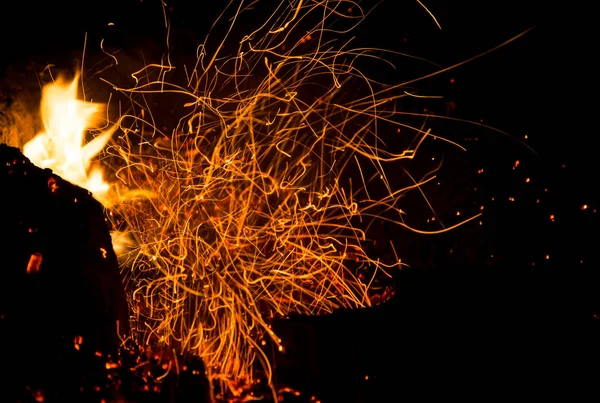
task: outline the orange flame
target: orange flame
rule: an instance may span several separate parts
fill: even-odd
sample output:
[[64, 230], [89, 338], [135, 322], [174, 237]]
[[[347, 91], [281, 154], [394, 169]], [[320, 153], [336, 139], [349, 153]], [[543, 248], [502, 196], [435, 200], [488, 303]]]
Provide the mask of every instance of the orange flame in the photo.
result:
[[24, 146], [23, 153], [36, 165], [43, 168], [50, 168], [58, 175], [72, 183], [82, 187], [93, 193], [95, 198], [106, 204], [109, 185], [105, 182], [101, 167], [91, 167], [92, 160], [106, 145], [115, 130], [115, 125], [104, 128], [95, 138], [84, 145], [85, 136], [88, 129], [97, 128], [103, 123], [102, 113], [105, 105], [78, 100], [78, 74], [69, 82], [61, 78], [43, 87], [40, 111], [44, 131], [38, 134]]

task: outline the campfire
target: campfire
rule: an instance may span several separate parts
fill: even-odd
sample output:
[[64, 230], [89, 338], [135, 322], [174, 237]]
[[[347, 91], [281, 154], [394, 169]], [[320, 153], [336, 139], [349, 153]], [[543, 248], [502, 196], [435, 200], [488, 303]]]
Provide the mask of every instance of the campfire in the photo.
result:
[[[452, 147], [457, 145], [428, 129], [426, 117], [401, 110], [395, 105], [410, 96], [404, 83], [385, 84], [365, 75], [356, 67], [363, 58], [384, 62], [370, 49], [356, 49], [335, 40], [366, 17], [355, 3], [340, 1], [324, 3], [294, 1], [280, 4], [255, 31], [224, 38], [217, 52], [207, 53], [207, 43], [198, 44], [196, 65], [177, 65], [167, 56], [128, 75], [130, 85], [118, 85], [99, 74], [106, 86], [130, 103], [117, 109], [84, 99], [80, 86], [86, 82], [79, 72], [49, 80], [43, 87], [40, 111], [42, 130], [20, 148], [0, 146], [1, 184], [14, 198], [2, 198], [2, 210], [11, 212], [2, 226], [15, 237], [2, 247], [14, 280], [28, 297], [25, 305], [6, 313], [26, 337], [22, 349], [37, 345], [43, 329], [61, 328], [52, 341], [44, 340], [42, 351], [67, 345], [71, 355], [85, 354], [96, 370], [75, 391], [104, 399], [125, 398], [125, 384], [137, 393], [160, 393], [185, 377], [198, 380], [197, 395], [212, 401], [248, 401], [261, 397], [275, 401], [298, 393], [274, 382], [271, 356], [286, 351], [286, 341], [273, 330], [273, 321], [296, 315], [325, 315], [340, 309], [367, 309], [385, 302], [394, 294], [392, 278], [405, 264], [390, 239], [376, 247], [374, 229], [378, 222], [422, 233], [442, 233], [477, 218], [479, 214], [458, 218], [445, 228], [422, 230], [408, 220], [403, 198], [408, 192], [421, 192], [435, 177], [435, 170], [420, 178], [400, 174], [406, 161], [418, 158], [419, 147], [434, 138]], [[54, 369], [48, 363], [25, 388], [37, 401], [45, 401], [44, 377]], [[237, 33], [236, 18], [245, 18], [251, 7], [234, 10], [231, 19], [219, 21]], [[110, 67], [119, 68], [119, 55], [106, 52]], [[173, 128], [160, 123], [166, 113], [176, 117]], [[408, 118], [422, 120], [419, 125], [406, 123]], [[79, 380], [74, 370], [67, 375]]]

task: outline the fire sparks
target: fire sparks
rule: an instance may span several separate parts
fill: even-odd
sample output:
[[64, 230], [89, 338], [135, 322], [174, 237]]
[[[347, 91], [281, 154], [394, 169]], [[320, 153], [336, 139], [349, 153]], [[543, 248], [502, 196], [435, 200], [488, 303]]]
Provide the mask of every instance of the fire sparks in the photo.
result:
[[[109, 151], [119, 180], [117, 193], [130, 195], [110, 205], [113, 227], [125, 230], [114, 233], [115, 249], [120, 256], [133, 314], [133, 337], [138, 343], [166, 345], [202, 358], [211, 384], [233, 391], [256, 382], [259, 373], [271, 384], [271, 363], [262, 345], [270, 344], [283, 353], [283, 342], [271, 328], [270, 320], [294, 314], [320, 315], [342, 308], [364, 308], [383, 301], [393, 294], [387, 282], [403, 264], [390, 243], [390, 260], [370, 255], [374, 245], [373, 222], [383, 221], [423, 233], [443, 232], [474, 219], [479, 213], [438, 231], [420, 231], [409, 226], [400, 207], [404, 194], [411, 190], [421, 191], [435, 177], [433, 172], [417, 181], [407, 174], [401, 182], [402, 161], [414, 158], [423, 142], [434, 135], [420, 124], [412, 126], [402, 121], [409, 113], [399, 111], [394, 104], [408, 95], [403, 84], [390, 86], [368, 78], [355, 67], [358, 58], [374, 56], [364, 49], [333, 48], [337, 35], [355, 26], [357, 4], [341, 1], [304, 5], [302, 0], [279, 6], [260, 29], [238, 39], [234, 56], [206, 55], [204, 43], [195, 67], [183, 66], [188, 78], [183, 84], [166, 79], [175, 66], [168, 63], [150, 64], [131, 75], [136, 81], [130, 88], [112, 87], [131, 99], [131, 105], [146, 105], [139, 113], [119, 116], [120, 137]], [[60, 80], [44, 88], [41, 111], [45, 131], [25, 146], [24, 153], [37, 165], [50, 168], [66, 179], [87, 189], [103, 202], [109, 188], [100, 171], [91, 169], [91, 160], [105, 147], [115, 128], [109, 128], [84, 145], [86, 130], [97, 125], [100, 106], [77, 99], [77, 76], [71, 83]], [[161, 96], [180, 97], [179, 123], [171, 131], [155, 124], [162, 109]], [[317, 14], [322, 21], [313, 30], [300, 32], [299, 22]], [[381, 138], [387, 132], [394, 136], [395, 148], [387, 147]], [[349, 3], [354, 10], [352, 17], [341, 12]]]
[[[263, 348], [264, 339], [283, 353], [282, 341], [272, 330], [269, 321], [296, 313], [314, 315], [330, 313], [339, 308], [366, 308], [393, 295], [385, 283], [402, 265], [397, 257], [388, 261], [368, 252], [374, 237], [368, 227], [379, 219], [407, 228], [400, 205], [405, 192], [425, 186], [435, 176], [431, 175], [415, 182], [409, 175], [402, 185], [388, 173], [399, 171], [401, 161], [414, 158], [421, 143], [431, 136], [430, 131], [402, 122], [406, 114], [396, 110], [393, 103], [406, 96], [403, 85], [386, 86], [367, 78], [353, 66], [364, 52], [321, 45], [333, 41], [336, 29], [295, 32], [300, 21], [332, 7], [333, 3], [313, 4], [304, 9], [302, 0], [280, 6], [260, 29], [237, 40], [237, 53], [230, 57], [200, 53], [195, 67], [184, 66], [188, 80], [182, 84], [166, 79], [175, 66], [168, 64], [151, 64], [133, 74], [136, 83], [130, 88], [113, 87], [130, 98], [132, 104], [149, 105], [138, 114], [121, 116], [120, 125], [125, 140], [116, 156], [125, 156], [119, 175], [130, 189], [144, 189], [155, 196], [132, 198], [114, 206], [115, 220], [135, 238], [123, 262], [139, 340], [173, 346], [202, 357], [211, 383], [224, 385], [253, 384], [260, 372], [271, 383], [271, 363]], [[186, 102], [171, 133], [157, 127], [162, 96], [177, 96]], [[351, 17], [340, 14], [343, 7], [323, 18], [322, 24], [354, 24]], [[399, 149], [386, 148], [380, 137], [387, 131], [395, 136], [401, 127], [404, 140], [396, 139]], [[363, 94], [348, 96], [356, 88], [368, 89]]]
[[42, 257], [41, 253], [37, 252], [34, 252], [30, 257], [26, 270], [27, 274], [31, 274], [39, 272], [42, 262]]
[[[43, 87], [40, 113], [44, 128], [43, 132], [37, 135], [23, 147], [23, 153], [36, 165], [43, 168], [50, 168], [58, 175], [72, 183], [87, 189], [100, 201], [104, 202], [109, 186], [104, 180], [102, 170], [98, 167], [91, 167], [92, 160], [105, 146], [114, 132], [114, 127], [106, 128], [84, 145], [88, 129], [97, 128], [102, 122], [103, 105], [83, 101], [78, 99], [78, 84], [79, 76], [68, 82], [63, 77]], [[56, 186], [54, 181], [49, 187]]]

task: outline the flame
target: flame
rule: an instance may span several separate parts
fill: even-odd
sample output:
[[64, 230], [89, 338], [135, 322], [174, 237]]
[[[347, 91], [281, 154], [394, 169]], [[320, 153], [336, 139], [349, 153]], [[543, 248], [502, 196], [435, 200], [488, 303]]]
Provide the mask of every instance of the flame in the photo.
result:
[[44, 131], [38, 134], [30, 141], [24, 145], [23, 152], [33, 163], [42, 168], [49, 168], [64, 179], [88, 190], [101, 202], [106, 204], [109, 186], [104, 177], [102, 169], [97, 166], [91, 167], [92, 159], [105, 147], [115, 130], [115, 125], [104, 129], [88, 143], [84, 145], [85, 136], [89, 129], [99, 128], [104, 120], [101, 114], [105, 109], [103, 104], [92, 103], [78, 99], [78, 86], [79, 74], [70, 82], [61, 77], [43, 87], [40, 111]]

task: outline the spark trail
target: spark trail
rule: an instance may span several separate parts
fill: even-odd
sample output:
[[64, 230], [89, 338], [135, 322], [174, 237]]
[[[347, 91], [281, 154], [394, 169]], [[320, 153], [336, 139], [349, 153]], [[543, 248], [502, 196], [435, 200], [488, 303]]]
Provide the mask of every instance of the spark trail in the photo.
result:
[[[369, 253], [373, 235], [368, 232], [372, 221], [383, 220], [411, 229], [403, 220], [402, 196], [433, 179], [433, 174], [401, 187], [389, 177], [400, 172], [403, 160], [414, 158], [420, 145], [431, 135], [427, 127], [405, 124], [407, 113], [397, 110], [397, 102], [410, 95], [403, 84], [388, 86], [364, 75], [357, 66], [362, 58], [380, 61], [381, 49], [351, 48], [347, 36], [366, 16], [355, 1], [281, 1], [253, 31], [240, 34], [237, 23], [252, 13], [253, 3], [232, 2], [215, 25], [226, 24], [225, 37], [215, 40], [209, 35], [198, 47], [195, 65], [175, 66], [168, 54], [158, 63], [149, 64], [132, 75], [132, 87], [111, 86], [130, 100], [132, 112], [121, 114], [116, 125], [118, 131], [104, 152], [112, 174], [110, 207], [115, 241], [133, 311], [133, 337], [138, 343], [163, 345], [202, 358], [214, 390], [237, 394], [241, 385], [251, 385], [261, 378], [272, 384], [271, 361], [263, 346], [270, 342], [283, 351], [285, 344], [271, 329], [271, 320], [293, 314], [322, 315], [343, 308], [365, 308], [390, 297], [389, 279], [402, 264], [399, 256], [386, 260]], [[169, 109], [178, 122], [171, 131], [162, 130], [158, 123]], [[185, 107], [173, 109], [173, 98]], [[186, 72], [178, 78], [174, 71]]]

